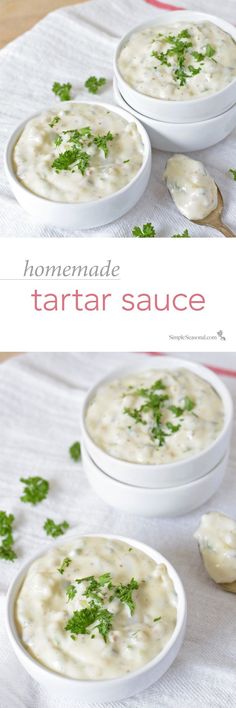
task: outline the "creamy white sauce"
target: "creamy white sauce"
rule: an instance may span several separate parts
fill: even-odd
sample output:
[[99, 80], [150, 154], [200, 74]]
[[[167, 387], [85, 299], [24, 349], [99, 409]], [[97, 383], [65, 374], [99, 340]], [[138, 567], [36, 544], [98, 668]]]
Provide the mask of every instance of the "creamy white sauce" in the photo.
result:
[[[14, 165], [16, 174], [21, 183], [34, 193], [49, 200], [75, 203], [92, 201], [104, 198], [118, 191], [129, 183], [134, 177], [142, 166], [144, 155], [144, 150], [142, 140], [135, 123], [130, 123], [117, 114], [105, 108], [95, 104], [79, 104], [75, 103], [42, 113], [28, 122], [14, 149]], [[89, 126], [94, 136], [103, 136], [110, 132], [113, 136], [112, 140], [107, 141], [108, 156], [88, 137], [83, 139], [83, 149], [89, 156], [89, 164], [83, 175], [76, 165], [72, 170], [63, 170], [58, 173], [52, 166], [54, 160], [67, 150], [71, 150], [76, 145], [71, 142], [71, 133], [62, 132], [80, 130]], [[50, 124], [56, 117], [60, 118], [51, 128]], [[56, 145], [58, 135], [60, 144]]]
[[163, 176], [175, 204], [179, 211], [186, 217], [191, 220], [197, 220], [202, 219], [210, 214], [217, 206], [218, 199], [217, 192], [217, 187], [212, 177], [211, 177], [202, 163], [185, 155], [176, 154], [167, 161], [166, 167]]
[[[73, 678], [94, 680], [122, 676], [141, 667], [162, 651], [171, 637], [176, 625], [178, 596], [164, 564], [158, 564], [147, 555], [124, 542], [104, 538], [86, 537], [71, 540], [59, 547], [55, 547], [37, 560], [31, 565], [18, 595], [15, 611], [18, 629], [22, 642], [31, 655], [51, 670]], [[66, 601], [66, 588], [77, 579], [93, 575], [97, 578], [107, 572], [111, 572], [113, 584], [128, 584], [133, 577], [140, 585], [133, 593], [135, 609], [132, 615], [128, 606], [116, 598], [109, 602], [109, 592], [104, 606], [112, 613], [113, 619], [112, 626], [106, 643], [95, 627], [89, 628], [90, 634], [78, 634], [74, 641], [64, 627], [75, 610], [79, 611], [87, 606], [87, 599], [83, 595], [88, 585], [84, 582], [77, 586], [77, 593], [74, 599]], [[57, 571], [66, 556], [72, 561], [62, 575]]]
[[231, 583], [236, 581], [236, 522], [225, 514], [217, 512], [211, 512], [202, 516], [200, 525], [194, 535], [198, 542], [204, 565], [210, 577], [217, 583]]
[[[139, 463], [162, 464], [195, 455], [208, 446], [215, 440], [223, 426], [224, 414], [222, 401], [210, 384], [187, 369], [177, 369], [175, 370], [148, 370], [131, 375], [100, 386], [88, 406], [86, 414], [86, 427], [91, 437], [98, 446], [112, 456], [122, 460]], [[163, 404], [161, 411], [161, 426], [169, 435], [165, 437], [162, 447], [157, 439], [152, 439], [152, 430], [155, 424], [151, 410], [142, 413], [142, 417], [145, 423], [137, 422], [125, 412], [124, 408], [139, 409], [145, 401], [144, 397], [136, 393], [137, 389], [150, 387], [160, 378], [164, 383], [165, 390], [156, 390], [156, 394], [167, 394], [168, 398]], [[192, 411], [185, 410], [182, 415], [178, 416], [170, 410], [170, 406], [183, 408], [185, 397], [189, 397], [194, 403], [194, 407]], [[168, 428], [169, 423], [174, 426], [180, 426], [178, 431], [172, 433]]]
[[[121, 51], [118, 61], [120, 73], [127, 83], [140, 93], [159, 99], [170, 100], [188, 100], [206, 96], [216, 93], [232, 82], [236, 75], [236, 44], [232, 37], [214, 24], [209, 22], [197, 23], [180, 22], [164, 26], [158, 25], [133, 33]], [[188, 77], [185, 84], [181, 86], [174, 73], [178, 67], [175, 55], [168, 56], [167, 60], [170, 66], [161, 63], [159, 59], [151, 55], [153, 51], [164, 54], [172, 45], [165, 40], [169, 35], [177, 36], [181, 32], [187, 29], [189, 33], [192, 45], [186, 52], [186, 73]], [[205, 56], [208, 45], [214, 48], [215, 52], [213, 58]], [[196, 75], [190, 75], [189, 65], [202, 70]], [[204, 61], [197, 61], [192, 52], [204, 55]]]

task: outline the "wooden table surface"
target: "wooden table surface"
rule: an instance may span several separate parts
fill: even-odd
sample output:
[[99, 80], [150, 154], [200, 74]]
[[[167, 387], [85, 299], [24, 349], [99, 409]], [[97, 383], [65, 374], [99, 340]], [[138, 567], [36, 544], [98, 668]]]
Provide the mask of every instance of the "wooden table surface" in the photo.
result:
[[70, 0], [68, 3], [67, 0], [0, 0], [0, 47], [2, 47], [16, 37], [32, 27], [37, 22], [49, 12], [66, 5], [78, 4], [87, 1], [85, 0]]

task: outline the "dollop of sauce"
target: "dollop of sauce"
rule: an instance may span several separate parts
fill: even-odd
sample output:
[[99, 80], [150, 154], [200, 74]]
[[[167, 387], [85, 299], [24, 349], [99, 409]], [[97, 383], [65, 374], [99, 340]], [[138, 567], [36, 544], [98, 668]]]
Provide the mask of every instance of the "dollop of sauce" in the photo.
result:
[[223, 426], [224, 414], [222, 400], [208, 382], [186, 369], [181, 368], [174, 370], [146, 370], [111, 382], [100, 386], [88, 406], [85, 418], [86, 428], [93, 441], [108, 454], [119, 459], [138, 463], [161, 464], [196, 455], [215, 440]]
[[[169, 641], [176, 626], [178, 598], [172, 581], [164, 564], [158, 564], [146, 554], [122, 541], [95, 537], [85, 537], [71, 540], [62, 546], [53, 548], [33, 563], [27, 573], [16, 602], [15, 614], [20, 638], [30, 654], [46, 667], [60, 674], [74, 678], [91, 680], [112, 678], [124, 675], [139, 668], [159, 654]], [[100, 587], [94, 593], [102, 596], [104, 601], [103, 608], [112, 615], [112, 625], [105, 642], [95, 622], [87, 628], [87, 632], [76, 634], [73, 639], [65, 628], [72, 615], [88, 607], [88, 590], [91, 577], [97, 579], [102, 577]], [[112, 585], [127, 584], [134, 578], [138, 587], [133, 593], [134, 608], [131, 614], [130, 606], [116, 597], [111, 600], [112, 590], [102, 584], [106, 573], [111, 573]], [[75, 596], [68, 600], [68, 587], [76, 587]]]
[[[189, 100], [214, 94], [230, 84], [236, 76], [236, 43], [230, 35], [211, 22], [195, 23], [178, 22], [170, 25], [156, 25], [132, 34], [126, 44], [121, 50], [118, 60], [118, 66], [123, 79], [138, 92], [158, 99], [171, 100]], [[183, 44], [186, 44], [186, 51], [182, 52]], [[178, 60], [183, 58], [184, 62]], [[173, 50], [177, 49], [177, 53]]]
[[217, 583], [231, 583], [236, 581], [236, 522], [225, 514], [218, 512], [211, 512], [202, 516], [199, 527], [194, 535], [198, 542], [200, 551], [204, 564], [206, 570], [210, 577]]
[[27, 123], [15, 147], [13, 156], [15, 172], [21, 183], [33, 193], [49, 200], [73, 203], [87, 202], [102, 199], [118, 191], [125, 186], [135, 177], [142, 165], [144, 156], [144, 149], [141, 137], [135, 123], [130, 123], [118, 114], [98, 105], [73, 103], [55, 111], [51, 110], [38, 115]]
[[179, 211], [186, 217], [191, 220], [197, 220], [202, 219], [209, 215], [217, 206], [218, 198], [217, 191], [217, 187], [212, 177], [210, 176], [205, 167], [200, 161], [194, 160], [185, 155], [180, 154], [176, 154], [167, 161], [166, 167], [163, 176], [174, 202]]

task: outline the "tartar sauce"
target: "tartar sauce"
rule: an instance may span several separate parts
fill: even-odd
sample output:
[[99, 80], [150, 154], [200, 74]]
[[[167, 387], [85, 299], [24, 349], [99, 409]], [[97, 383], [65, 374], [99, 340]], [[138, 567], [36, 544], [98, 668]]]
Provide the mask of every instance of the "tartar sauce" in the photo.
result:
[[167, 160], [166, 167], [163, 176], [175, 204], [179, 211], [186, 217], [191, 220], [197, 220], [202, 219], [210, 214], [217, 206], [218, 198], [217, 191], [217, 187], [212, 177], [210, 176], [205, 167], [200, 161], [194, 160], [185, 155], [177, 154]]
[[[86, 427], [91, 437], [98, 446], [112, 456], [122, 460], [140, 463], [161, 464], [192, 456], [209, 446], [216, 438], [223, 425], [224, 413], [222, 401], [210, 384], [187, 369], [178, 369], [174, 370], [147, 370], [100, 386], [88, 406], [86, 417]], [[157, 396], [161, 396], [158, 402]]]
[[[36, 194], [49, 200], [75, 203], [92, 201], [104, 198], [118, 191], [129, 183], [138, 172], [143, 163], [144, 151], [142, 140], [135, 123], [130, 123], [119, 115], [99, 105], [74, 103], [69, 106], [45, 112], [30, 120], [24, 129], [14, 149], [14, 164], [16, 175], [23, 185]], [[99, 138], [103, 138], [99, 145]]]
[[[122, 676], [141, 667], [162, 651], [169, 640], [176, 626], [178, 598], [172, 581], [164, 564], [158, 564], [146, 554], [122, 541], [95, 537], [85, 537], [71, 540], [60, 547], [55, 547], [33, 563], [28, 571], [18, 596], [15, 610], [18, 629], [21, 640], [31, 655], [48, 668], [63, 675], [74, 678], [92, 680]], [[99, 590], [93, 591], [103, 599], [98, 606], [111, 613], [111, 626], [105, 641], [98, 628], [99, 620], [88, 626], [86, 633], [77, 633], [69, 631], [65, 628], [73, 615], [77, 620], [83, 616], [76, 614], [91, 606], [90, 583], [91, 577], [97, 580], [107, 573], [111, 575], [111, 581], [113, 588], [101, 583]], [[114, 587], [128, 585], [132, 579], [139, 586], [131, 593], [134, 604], [132, 612], [128, 604], [117, 596], [113, 600]], [[68, 600], [68, 587], [76, 587], [75, 596]], [[83, 578], [83, 582], [77, 583]]]
[[[236, 44], [231, 36], [211, 22], [195, 23], [178, 22], [174, 24], [151, 26], [141, 31], [133, 33], [120, 53], [118, 64], [121, 74], [128, 84], [140, 93], [159, 99], [170, 100], [188, 100], [216, 93], [232, 82], [236, 75]], [[180, 50], [185, 42], [187, 46], [183, 56]], [[177, 46], [175, 40], [178, 36], [178, 42]], [[177, 52], [172, 51], [176, 48]]]
[[217, 583], [231, 583], [236, 581], [236, 522], [225, 514], [217, 512], [211, 512], [202, 516], [200, 525], [194, 535], [198, 542], [204, 565], [210, 577]]

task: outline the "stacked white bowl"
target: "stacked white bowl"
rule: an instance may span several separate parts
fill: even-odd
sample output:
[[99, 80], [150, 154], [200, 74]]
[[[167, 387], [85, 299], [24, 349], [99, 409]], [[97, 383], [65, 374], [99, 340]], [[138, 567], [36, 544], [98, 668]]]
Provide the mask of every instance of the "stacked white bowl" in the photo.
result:
[[[221, 380], [214, 372], [199, 364], [178, 358], [162, 356], [150, 359], [150, 356], [139, 356], [132, 366], [111, 373], [100, 381], [88, 393], [85, 399], [82, 414], [82, 454], [84, 469], [90, 483], [95, 492], [107, 503], [121, 510], [147, 516], [175, 516], [187, 513], [200, 506], [208, 500], [217, 490], [223, 479], [226, 470], [229, 451], [233, 412], [233, 407], [231, 398], [227, 388]], [[106, 452], [95, 443], [88, 431], [86, 425], [86, 414], [89, 405], [100, 387], [116, 379], [121, 379], [132, 374], [151, 369], [162, 370], [184, 368], [199, 376], [211, 385], [222, 400], [224, 412], [224, 421], [222, 429], [214, 441], [209, 446], [193, 456], [163, 464], [142, 464], [129, 462], [112, 456]]]
[[173, 13], [163, 12], [154, 20], [132, 28], [120, 41], [117, 48], [114, 61], [114, 95], [117, 103], [142, 122], [148, 133], [153, 147], [162, 150], [179, 152], [205, 149], [219, 142], [232, 132], [236, 125], [236, 79], [223, 89], [207, 96], [190, 100], [162, 100], [140, 93], [127, 83], [120, 72], [118, 62], [121, 51], [133, 33], [141, 31], [152, 26], [156, 27], [166, 25], [170, 26], [179, 21], [188, 23], [211, 22], [227, 33], [236, 41], [236, 27], [222, 19], [206, 13], [185, 11], [177, 11]]

